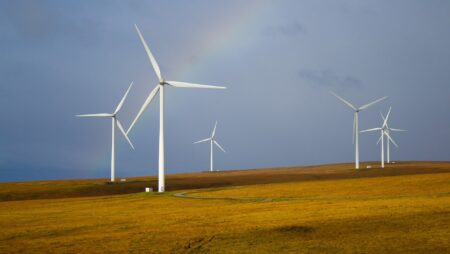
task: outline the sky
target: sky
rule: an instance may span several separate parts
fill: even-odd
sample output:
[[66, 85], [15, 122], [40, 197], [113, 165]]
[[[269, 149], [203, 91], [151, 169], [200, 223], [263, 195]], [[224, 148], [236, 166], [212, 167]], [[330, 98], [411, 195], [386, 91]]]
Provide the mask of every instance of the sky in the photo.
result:
[[[209, 169], [209, 144], [191, 144], [209, 136], [217, 119], [217, 139], [227, 153], [215, 150], [215, 168], [224, 170], [350, 162], [354, 160], [352, 134], [353, 112], [329, 93], [333, 91], [358, 106], [384, 96], [389, 98], [360, 113], [360, 129], [379, 127], [382, 123], [380, 112], [386, 113], [391, 105], [390, 126], [409, 130], [392, 136], [400, 147], [391, 149], [392, 160], [450, 160], [450, 1], [382, 0], [378, 1], [348, 0], [212, 1], [208, 0], [152, 1], [38, 1], [0, 1], [0, 181], [19, 181], [45, 179], [91, 178], [108, 178], [110, 174], [111, 125], [110, 119], [75, 118], [76, 113], [112, 113], [132, 80], [134, 85], [118, 117], [124, 126], [128, 127], [157, 80], [133, 24], [139, 26], [159, 64], [165, 79], [205, 84], [227, 86], [226, 90], [166, 88], [165, 96], [166, 173], [203, 171]], [[159, 100], [155, 99], [129, 134], [136, 149], [132, 150], [122, 136], [116, 132], [116, 173], [118, 177], [156, 175], [158, 163]], [[360, 138], [361, 161], [380, 160], [379, 133], [361, 133]]]

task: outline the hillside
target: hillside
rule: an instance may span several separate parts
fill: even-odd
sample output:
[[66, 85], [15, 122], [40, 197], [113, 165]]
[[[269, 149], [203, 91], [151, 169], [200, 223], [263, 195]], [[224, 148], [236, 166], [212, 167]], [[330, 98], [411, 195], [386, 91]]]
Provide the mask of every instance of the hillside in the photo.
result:
[[[107, 184], [102, 180], [45, 181], [1, 184], [2, 201], [0, 205], [0, 253], [344, 253], [450, 253], [450, 163], [403, 162], [384, 169], [367, 169], [356, 171], [348, 164], [293, 168], [250, 170], [213, 173], [199, 173], [170, 175], [167, 181], [172, 191], [163, 194], [142, 192], [142, 187], [149, 183], [138, 177], [131, 182], [116, 184]], [[132, 191], [140, 192], [132, 194], [123, 194]], [[7, 197], [16, 201], [6, 201]]]
[[[417, 174], [450, 172], [450, 162], [402, 162], [388, 165], [383, 169], [377, 168], [365, 169], [366, 162], [362, 164], [362, 170], [353, 170], [353, 164], [337, 164], [301, 167], [274, 168], [247, 170], [238, 170], [214, 172], [208, 172], [177, 174], [166, 174], [166, 190], [169, 191], [245, 185], [302, 181], [359, 178]], [[143, 192], [146, 186], [157, 190], [157, 179], [154, 175], [150, 177], [138, 177], [130, 178], [125, 182], [110, 183], [105, 179], [62, 180], [50, 181], [40, 181], [5, 183], [0, 183], [0, 201], [65, 198], [72, 197], [86, 197], [136, 193]], [[374, 162], [369, 165], [378, 165]]]

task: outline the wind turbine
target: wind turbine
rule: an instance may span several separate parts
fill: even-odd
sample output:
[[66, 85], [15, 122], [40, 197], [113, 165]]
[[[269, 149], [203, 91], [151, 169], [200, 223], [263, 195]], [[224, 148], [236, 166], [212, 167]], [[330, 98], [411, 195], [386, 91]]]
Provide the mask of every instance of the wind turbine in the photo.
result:
[[[390, 133], [391, 131], [396, 132], [401, 132], [408, 131], [403, 129], [390, 128], [388, 124], [388, 122], [386, 119], [386, 126], [385, 131], [387, 138], [388, 136], [387, 143], [387, 163], [390, 163], [390, 145], [391, 141], [397, 148], [398, 146], [395, 142], [390, 135]], [[381, 112], [380, 111], [380, 113], [381, 116], [384, 122], [385, 118]], [[380, 138], [377, 143], [377, 145], [380, 141]], [[389, 110], [390, 113], [391, 109], [391, 107]]]
[[152, 66], [156, 75], [158, 79], [158, 83], [154, 89], [152, 90], [142, 106], [126, 133], [128, 134], [139, 119], [144, 111], [158, 92], [160, 96], [160, 114], [159, 147], [158, 179], [158, 192], [164, 192], [165, 190], [164, 174], [165, 170], [164, 143], [164, 89], [166, 85], [174, 87], [189, 88], [198, 88], [221, 89], [225, 89], [226, 87], [215, 86], [195, 84], [183, 82], [175, 81], [167, 81], [162, 77], [160, 69], [157, 63], [144, 38], [136, 24], [135, 25], [136, 30], [145, 49]]
[[111, 182], [115, 182], [115, 130], [116, 126], [118, 127], [120, 131], [133, 149], [134, 149], [134, 147], [132, 143], [128, 137], [122, 125], [118, 119], [117, 118], [117, 114], [120, 110], [121, 109], [126, 98], [133, 84], [133, 82], [132, 82], [113, 113], [88, 114], [76, 115], [76, 117], [111, 117], [112, 119], [112, 139], [111, 160]]
[[217, 125], [217, 120], [216, 122], [210, 138], [208, 138], [192, 143], [195, 144], [201, 143], [203, 142], [210, 141], [210, 171], [213, 172], [213, 144], [215, 144], [218, 148], [224, 152], [226, 152], [225, 151], [216, 140], [215, 138], [215, 134]]
[[[397, 148], [398, 146], [396, 143], [391, 137], [389, 133], [389, 128], [387, 123], [390, 115], [391, 109], [390, 107], [389, 110], [385, 118], [381, 113], [381, 115], [383, 119], [383, 124], [381, 127], [369, 129], [361, 131], [362, 133], [365, 132], [380, 131], [380, 137], [377, 143], [377, 144], [381, 141], [381, 167], [384, 168], [384, 160], [385, 162], [384, 155], [384, 136], [388, 137], [387, 138], [387, 143], [392, 142]], [[404, 131], [399, 129], [394, 129], [394, 130], [399, 131]]]
[[354, 111], [353, 132], [353, 141], [352, 141], [355, 145], [355, 169], [359, 169], [359, 117], [359, 112], [387, 98], [386, 96], [364, 105], [358, 108], [346, 100], [336, 94], [332, 92], [330, 93], [340, 100]]
[[[380, 131], [381, 149], [381, 167], [384, 168], [384, 138], [385, 134], [388, 138], [390, 137], [388, 133], [387, 135], [385, 132], [387, 124], [387, 121], [389, 117], [390, 113], [390, 108], [387, 115], [383, 120], [383, 123], [381, 127], [369, 129], [361, 131], [361, 133], [368, 132], [376, 131]], [[393, 143], [396, 145], [396, 144], [394, 141]], [[379, 143], [378, 141], [377, 144]]]

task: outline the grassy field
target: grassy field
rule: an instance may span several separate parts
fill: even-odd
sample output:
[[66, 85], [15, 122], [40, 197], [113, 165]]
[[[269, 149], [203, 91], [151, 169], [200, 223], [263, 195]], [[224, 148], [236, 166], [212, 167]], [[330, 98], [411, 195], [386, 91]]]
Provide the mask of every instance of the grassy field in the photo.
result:
[[[406, 162], [389, 166], [385, 169], [352, 170], [350, 164], [329, 165], [301, 168], [290, 168], [170, 175], [167, 180], [169, 192], [163, 194], [142, 192], [143, 187], [154, 184], [154, 179], [134, 178], [125, 183], [106, 184], [104, 180], [84, 180], [8, 183], [0, 184], [0, 253], [221, 253], [450, 253], [450, 163], [434, 163]], [[180, 193], [182, 197], [173, 196]]]

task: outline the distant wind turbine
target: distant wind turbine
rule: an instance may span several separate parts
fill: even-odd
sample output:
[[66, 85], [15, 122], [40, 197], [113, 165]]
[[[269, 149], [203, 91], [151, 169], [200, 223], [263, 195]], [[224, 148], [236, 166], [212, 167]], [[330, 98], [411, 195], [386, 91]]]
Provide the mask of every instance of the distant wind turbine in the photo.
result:
[[215, 144], [218, 148], [224, 152], [226, 152], [225, 151], [216, 140], [215, 137], [216, 130], [217, 124], [217, 120], [216, 122], [210, 138], [208, 138], [192, 143], [195, 144], [201, 143], [203, 142], [210, 141], [210, 171], [212, 172], [214, 171], [213, 166], [213, 145]]
[[122, 125], [118, 119], [117, 118], [117, 114], [120, 110], [121, 109], [126, 98], [133, 84], [133, 82], [132, 82], [113, 113], [86, 114], [78, 115], [75, 116], [79, 117], [111, 117], [112, 119], [112, 139], [111, 160], [111, 182], [115, 182], [115, 131], [116, 125], [125, 138], [133, 149], [134, 149], [134, 147], [132, 143], [128, 137]]
[[381, 140], [381, 166], [383, 169], [385, 164], [384, 153], [384, 137], [385, 135], [387, 139], [387, 143], [391, 142], [397, 147], [398, 147], [397, 143], [393, 140], [389, 133], [389, 130], [399, 131], [403, 131], [405, 130], [389, 128], [387, 123], [390, 115], [391, 109], [390, 107], [389, 110], [385, 118], [381, 113], [381, 115], [383, 119], [383, 123], [381, 127], [369, 129], [361, 131], [362, 133], [365, 132], [380, 131], [380, 137], [377, 143], [378, 144]]
[[359, 112], [387, 98], [386, 96], [364, 105], [358, 108], [346, 100], [336, 94], [332, 92], [330, 93], [340, 100], [354, 111], [353, 132], [353, 142], [355, 145], [355, 169], [359, 169], [359, 121], [358, 116], [359, 118]]
[[188, 83], [184, 82], [174, 81], [167, 81], [163, 79], [160, 69], [155, 59], [137, 25], [135, 25], [136, 30], [144, 47], [155, 72], [159, 82], [157, 86], [152, 90], [139, 111], [137, 115], [128, 129], [126, 133], [128, 134], [139, 119], [144, 111], [158, 92], [160, 96], [160, 114], [159, 147], [158, 179], [158, 192], [165, 192], [165, 180], [164, 176], [165, 168], [164, 145], [164, 89], [165, 85], [174, 87], [189, 88], [198, 88], [221, 89], [225, 89], [226, 87], [215, 86], [195, 84]]
[[[403, 129], [390, 128], [387, 120], [386, 119], [386, 124], [385, 133], [387, 133], [386, 137], [387, 136], [388, 137], [387, 142], [387, 163], [390, 163], [390, 145], [391, 141], [397, 148], [398, 146], [390, 135], [390, 132], [401, 132], [408, 131]], [[380, 111], [380, 113], [381, 116], [384, 122], [385, 118], [381, 112]], [[380, 142], [381, 138], [380, 138], [377, 143], [377, 144]], [[391, 111], [391, 108], [390, 107], [389, 112]]]
[[[381, 167], [384, 168], [384, 160], [385, 162], [384, 155], [384, 136], [386, 135], [385, 131], [387, 122], [388, 119], [390, 114], [390, 109], [386, 117], [383, 122], [382, 126], [381, 127], [369, 129], [361, 131], [361, 133], [368, 132], [376, 131], [380, 131], [381, 149]], [[395, 142], [392, 143], [396, 144]], [[387, 137], [389, 137], [388, 135]]]

